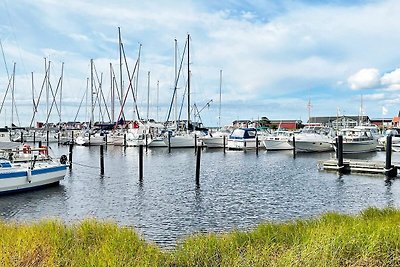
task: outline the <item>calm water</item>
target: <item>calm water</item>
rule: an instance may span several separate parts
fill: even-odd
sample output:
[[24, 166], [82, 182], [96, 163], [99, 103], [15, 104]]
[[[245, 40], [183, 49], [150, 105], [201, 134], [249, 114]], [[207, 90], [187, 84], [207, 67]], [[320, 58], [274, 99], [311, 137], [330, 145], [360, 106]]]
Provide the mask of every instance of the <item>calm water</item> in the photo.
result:
[[[144, 158], [144, 183], [138, 183], [138, 148], [123, 148], [109, 146], [105, 152], [105, 176], [99, 176], [99, 147], [74, 147], [74, 162], [73, 168], [59, 186], [18, 194], [0, 197], [0, 218], [7, 220], [28, 221], [46, 218], [61, 218], [68, 223], [88, 217], [114, 220], [120, 224], [132, 226], [149, 241], [153, 241], [164, 247], [172, 246], [183, 237], [196, 232], [224, 231], [237, 228], [248, 229], [264, 221], [285, 221], [300, 218], [310, 218], [328, 211], [336, 211], [348, 214], [355, 214], [370, 206], [381, 207], [391, 206], [400, 207], [400, 184], [398, 180], [386, 181], [384, 176], [339, 175], [318, 170], [317, 165], [318, 160], [331, 158], [332, 153], [308, 154], [298, 154], [294, 160], [291, 152], [270, 152], [260, 151], [258, 156], [253, 152], [228, 152], [224, 154], [221, 150], [203, 150], [200, 187], [195, 186], [195, 158], [194, 149], [174, 149], [170, 155], [166, 148], [149, 149]], [[366, 159], [384, 160], [384, 151], [363, 155]], [[53, 144], [52, 149], [55, 155], [67, 154], [67, 147], [58, 147]], [[393, 161], [400, 161], [400, 154], [393, 153]]]

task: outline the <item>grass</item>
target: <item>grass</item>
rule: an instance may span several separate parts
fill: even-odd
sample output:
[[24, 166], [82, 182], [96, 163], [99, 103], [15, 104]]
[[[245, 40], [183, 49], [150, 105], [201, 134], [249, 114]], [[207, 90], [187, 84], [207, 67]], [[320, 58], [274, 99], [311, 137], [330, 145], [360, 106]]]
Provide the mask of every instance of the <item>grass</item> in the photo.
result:
[[218, 234], [213, 233], [192, 235], [183, 240], [172, 251], [166, 251], [151, 243], [144, 241], [132, 228], [120, 227], [116, 223], [93, 220], [87, 220], [68, 226], [58, 220], [45, 220], [30, 224], [24, 224], [13, 222], [0, 222], [0, 266], [400, 266], [400, 211], [392, 208], [380, 209], [370, 208], [355, 216], [351, 216], [329, 213], [315, 219], [297, 221], [278, 224], [274, 223], [264, 223], [249, 231], [236, 231]]

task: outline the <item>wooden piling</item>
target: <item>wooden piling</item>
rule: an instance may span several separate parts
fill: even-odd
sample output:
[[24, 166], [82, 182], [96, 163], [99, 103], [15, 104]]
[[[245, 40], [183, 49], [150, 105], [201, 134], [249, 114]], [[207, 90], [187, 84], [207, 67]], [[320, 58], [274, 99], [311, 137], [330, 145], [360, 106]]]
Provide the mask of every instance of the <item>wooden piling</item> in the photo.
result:
[[69, 147], [69, 168], [72, 169], [72, 163], [73, 149], [73, 144], [70, 144]]
[[258, 141], [259, 142], [258, 140], [258, 136], [256, 136], [256, 155], [258, 155], [259, 145]]
[[36, 130], [34, 130], [33, 135], [33, 143], [35, 147], [36, 141]]
[[293, 154], [294, 159], [296, 155], [296, 146], [295, 135], [293, 135], [292, 139], [293, 153]]
[[197, 150], [197, 136], [195, 133], [194, 138], [194, 143], [195, 153]]
[[392, 165], [392, 136], [390, 135], [389, 134], [386, 138], [386, 151], [385, 170], [385, 174], [390, 177], [398, 175], [397, 174], [397, 169], [395, 169]]
[[25, 142], [24, 141], [24, 138], [22, 130], [20, 133], [21, 133], [21, 143]]
[[196, 178], [195, 176], [196, 180], [196, 186], [199, 186], [200, 184], [200, 171], [201, 155], [201, 149], [199, 146], [196, 151], [197, 152], [196, 155]]
[[171, 133], [172, 132], [168, 131], [168, 153], [171, 153]]
[[72, 129], [72, 144], [74, 144], [74, 131]]
[[103, 175], [104, 175], [104, 145], [100, 145], [100, 174]]
[[108, 140], [107, 134], [106, 132], [105, 135], [105, 145], [107, 149], [108, 141], [107, 138]]
[[60, 144], [60, 140], [61, 142], [60, 137], [60, 133], [59, 131], [57, 135], [57, 139], [58, 147]]
[[124, 143], [123, 144], [125, 148], [127, 145], [127, 140], [126, 133], [124, 133]]
[[337, 162], [338, 167], [338, 171], [341, 172], [344, 166], [343, 159], [343, 137], [344, 136], [341, 135], [337, 136], [337, 153], [338, 159], [337, 157], [338, 163]]
[[145, 138], [145, 146], [146, 150], [145, 148], [147, 154], [148, 148], [148, 136], [146, 133]]
[[143, 180], [143, 145], [139, 145], [139, 181], [142, 182]]
[[47, 138], [46, 142], [46, 146], [49, 147], [49, 132], [47, 129], [46, 136], [46, 140]]
[[43, 147], [42, 146], [42, 141], [40, 139], [38, 143], [39, 148]]
[[226, 137], [224, 134], [223, 139], [223, 152], [226, 153]]

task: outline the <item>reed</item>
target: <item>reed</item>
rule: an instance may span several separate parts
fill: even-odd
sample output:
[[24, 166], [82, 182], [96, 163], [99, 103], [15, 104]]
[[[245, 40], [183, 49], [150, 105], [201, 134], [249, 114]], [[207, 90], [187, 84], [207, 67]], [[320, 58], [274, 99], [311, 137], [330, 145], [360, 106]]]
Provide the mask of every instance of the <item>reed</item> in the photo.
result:
[[342, 215], [335, 213], [327, 213], [317, 218], [283, 223], [264, 223], [248, 231], [235, 230], [228, 233], [195, 234], [179, 242], [173, 250], [163, 250], [151, 243], [146, 242], [130, 227], [119, 227], [116, 223], [93, 220], [86, 220], [69, 226], [57, 220], [44, 220], [36, 223], [26, 224], [11, 222], [0, 222], [0, 266], [400, 266], [400, 211], [392, 208], [379, 209], [370, 208], [355, 216]]

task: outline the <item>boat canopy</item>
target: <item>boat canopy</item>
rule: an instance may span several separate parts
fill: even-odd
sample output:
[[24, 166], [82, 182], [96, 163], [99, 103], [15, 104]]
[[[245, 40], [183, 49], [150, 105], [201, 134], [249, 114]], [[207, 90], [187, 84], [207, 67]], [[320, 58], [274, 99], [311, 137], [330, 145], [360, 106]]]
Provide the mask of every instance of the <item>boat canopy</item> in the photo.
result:
[[255, 138], [257, 134], [257, 130], [254, 128], [238, 128], [233, 131], [229, 138], [234, 139], [248, 139]]

